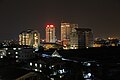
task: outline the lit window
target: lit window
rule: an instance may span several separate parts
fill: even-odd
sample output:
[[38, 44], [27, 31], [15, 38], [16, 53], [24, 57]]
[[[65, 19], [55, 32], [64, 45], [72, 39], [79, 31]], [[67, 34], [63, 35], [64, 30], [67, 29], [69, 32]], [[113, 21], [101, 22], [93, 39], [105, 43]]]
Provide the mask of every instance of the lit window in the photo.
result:
[[84, 62], [83, 65], [86, 66], [91, 66], [91, 63], [87, 62]]
[[88, 73], [88, 76], [91, 77], [91, 73]]
[[15, 57], [18, 58], [18, 56]]
[[40, 64], [40, 69], [42, 66], [42, 64]]
[[91, 63], [87, 63], [87, 66], [91, 66]]
[[18, 54], [18, 52], [15, 52], [15, 54]]
[[60, 79], [61, 78], [65, 75], [60, 75]]
[[54, 67], [54, 65], [50, 66], [53, 67]]
[[3, 58], [3, 56], [0, 56], [0, 58]]
[[82, 77], [87, 78], [91, 78], [92, 74], [90, 73], [86, 73], [82, 75], [84, 76]]
[[5, 50], [8, 50], [8, 48], [5, 48]]
[[50, 27], [55, 27], [52, 25], [50, 25]]
[[11, 54], [9, 51], [8, 54]]
[[85, 47], [88, 49], [90, 47]]
[[39, 71], [42, 72], [42, 70]]
[[30, 66], [32, 66], [32, 62], [30, 62]]
[[18, 50], [21, 50], [21, 48], [18, 48]]
[[65, 26], [60, 26], [63, 27]]
[[35, 63], [35, 67], [37, 67], [37, 63]]
[[61, 74], [66, 73], [64, 69], [61, 70], [57, 71]]
[[36, 32], [34, 35], [35, 36], [37, 36]]
[[35, 71], [38, 71], [38, 69], [35, 69]]
[[54, 78], [50, 78], [50, 80], [54, 80]]
[[13, 48], [13, 50], [16, 50], [16, 48]]
[[50, 27], [49, 26], [48, 24], [46, 28]]

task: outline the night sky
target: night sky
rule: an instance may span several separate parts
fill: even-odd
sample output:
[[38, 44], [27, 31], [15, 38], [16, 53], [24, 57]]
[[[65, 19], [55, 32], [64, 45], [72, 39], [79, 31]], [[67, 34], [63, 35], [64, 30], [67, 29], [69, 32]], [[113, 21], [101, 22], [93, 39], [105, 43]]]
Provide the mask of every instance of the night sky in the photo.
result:
[[60, 25], [61, 21], [72, 22], [70, 23], [75, 23], [79, 24], [79, 27], [82, 28], [90, 28], [93, 30], [94, 36], [95, 37], [119, 37], [120, 39], [120, 0], [45, 0], [47, 1], [43, 0], [0, 0], [0, 40], [7, 40], [14, 39], [18, 39], [18, 37], [19, 33], [25, 30], [30, 29], [35, 29], [39, 31], [41, 35], [41, 38], [45, 38], [45, 25], [51, 23], [49, 24], [54, 24], [56, 27], [56, 34], [57, 38], [60, 38]]

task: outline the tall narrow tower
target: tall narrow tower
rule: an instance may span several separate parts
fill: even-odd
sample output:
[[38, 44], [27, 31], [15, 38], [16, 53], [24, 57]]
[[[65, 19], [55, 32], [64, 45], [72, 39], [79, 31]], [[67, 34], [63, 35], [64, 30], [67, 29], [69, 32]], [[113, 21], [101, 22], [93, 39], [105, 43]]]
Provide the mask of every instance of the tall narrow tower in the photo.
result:
[[78, 24], [74, 24], [62, 22], [61, 25], [61, 40], [63, 44], [63, 46], [67, 46], [70, 45], [70, 35], [74, 32], [76, 32], [76, 29], [74, 28], [78, 28]]
[[55, 43], [55, 26], [51, 24], [50, 24], [46, 26], [46, 42]]
[[84, 48], [93, 47], [93, 33], [91, 29], [87, 28], [77, 28], [76, 31], [77, 29], [78, 37], [78, 47], [80, 48]]

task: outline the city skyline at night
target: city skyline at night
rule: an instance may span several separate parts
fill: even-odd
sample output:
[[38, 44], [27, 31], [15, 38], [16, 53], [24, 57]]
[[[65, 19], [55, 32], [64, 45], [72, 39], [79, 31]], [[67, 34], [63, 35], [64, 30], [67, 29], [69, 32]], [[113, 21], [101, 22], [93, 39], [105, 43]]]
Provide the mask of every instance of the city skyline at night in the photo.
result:
[[0, 28], [1, 26], [0, 33], [0, 40], [4, 40], [17, 39], [20, 32], [28, 29], [34, 29], [39, 31], [41, 35], [41, 38], [45, 38], [45, 32], [46, 24], [55, 24], [56, 28], [56, 34], [57, 38], [60, 38], [60, 23], [63, 21], [78, 24], [79, 26], [79, 28], [87, 28], [85, 27], [92, 29], [94, 34], [94, 37], [116, 37], [120, 38], [120, 32], [119, 34], [120, 25], [119, 21], [120, 17], [120, 1], [118, 0], [105, 0], [107, 1], [101, 0], [97, 0], [99, 1], [94, 0], [90, 1], [89, 0], [81, 1], [83, 0], [75, 1], [67, 1], [69, 0], [63, 1], [53, 1], [55, 0], [49, 1], [44, 1], [34, 0], [36, 1], [30, 0], [32, 1], [27, 0], [23, 1], [19, 0], [11, 0], [13, 1], [7, 0], [1, 0], [0, 3], [0, 11], [1, 9], [0, 18]]

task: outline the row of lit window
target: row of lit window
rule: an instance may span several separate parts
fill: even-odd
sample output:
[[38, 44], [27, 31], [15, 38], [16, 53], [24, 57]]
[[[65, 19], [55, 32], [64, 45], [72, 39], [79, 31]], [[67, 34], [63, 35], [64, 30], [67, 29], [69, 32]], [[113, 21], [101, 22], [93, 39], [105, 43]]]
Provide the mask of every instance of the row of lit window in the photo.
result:
[[[21, 50], [21, 48], [13, 48], [13, 50]], [[5, 48], [5, 50], [8, 50], [10, 48]]]
[[38, 63], [33, 64], [31, 61], [29, 65], [32, 66], [38, 67], [42, 68], [42, 64], [38, 64]]

